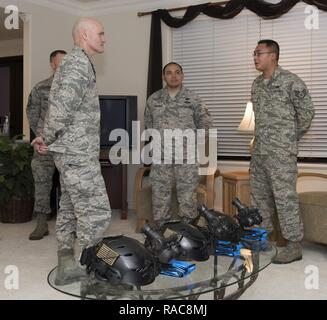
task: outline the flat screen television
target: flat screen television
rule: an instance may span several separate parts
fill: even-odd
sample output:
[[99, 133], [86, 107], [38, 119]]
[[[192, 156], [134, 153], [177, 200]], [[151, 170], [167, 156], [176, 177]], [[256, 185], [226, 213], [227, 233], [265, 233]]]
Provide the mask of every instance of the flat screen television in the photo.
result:
[[129, 147], [132, 148], [132, 121], [137, 121], [137, 96], [127, 96], [105, 95], [100, 95], [99, 98], [100, 103], [101, 119], [101, 125], [100, 144], [101, 148], [109, 148], [117, 143], [117, 141], [110, 141], [109, 136], [112, 130], [120, 128], [126, 130], [129, 136]]

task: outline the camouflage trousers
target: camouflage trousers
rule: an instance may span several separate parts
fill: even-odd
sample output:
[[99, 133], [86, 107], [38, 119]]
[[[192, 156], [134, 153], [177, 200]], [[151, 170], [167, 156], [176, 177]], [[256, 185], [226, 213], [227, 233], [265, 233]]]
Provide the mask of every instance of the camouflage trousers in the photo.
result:
[[195, 164], [178, 164], [168, 165], [162, 164], [164, 165], [152, 165], [150, 174], [152, 189], [152, 205], [154, 220], [161, 224], [171, 219], [171, 209], [172, 189], [174, 185], [176, 186], [177, 198], [179, 209], [178, 214], [185, 223], [197, 216], [197, 203], [196, 190], [199, 180], [198, 166]]
[[35, 193], [34, 198], [34, 214], [51, 214], [50, 200], [50, 196], [52, 188], [53, 179], [53, 175], [55, 170], [55, 165], [53, 160], [52, 155], [40, 155], [35, 151], [31, 163], [32, 172], [34, 180]]
[[259, 208], [261, 214], [263, 218], [262, 226], [270, 232], [273, 228], [273, 215], [277, 214], [282, 234], [285, 239], [292, 241], [301, 241], [303, 237], [303, 225], [300, 213], [298, 195], [296, 190], [297, 172], [297, 159], [296, 155], [281, 155], [277, 154], [272, 156], [253, 155], [250, 164], [250, 180], [251, 198], [252, 206]]
[[76, 156], [54, 153], [54, 160], [60, 175], [60, 180], [61, 194], [59, 206], [60, 206], [56, 222], [56, 236], [58, 244], [58, 250], [74, 248], [74, 239], [76, 234], [80, 246], [82, 250], [85, 248], [93, 245], [102, 238], [103, 234], [109, 225], [111, 217], [111, 209], [104, 181], [101, 172], [100, 164], [98, 159], [91, 159], [87, 156], [74, 155]]

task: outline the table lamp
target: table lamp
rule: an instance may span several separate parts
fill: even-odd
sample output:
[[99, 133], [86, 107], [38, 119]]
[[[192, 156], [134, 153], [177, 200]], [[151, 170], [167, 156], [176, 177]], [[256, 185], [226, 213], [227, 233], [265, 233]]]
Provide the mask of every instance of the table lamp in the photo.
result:
[[[255, 118], [253, 110], [253, 105], [251, 101], [249, 101], [246, 106], [246, 109], [242, 120], [238, 128], [238, 131], [249, 133], [254, 133], [255, 123]], [[253, 144], [254, 140], [254, 136], [250, 141], [249, 145], [250, 153], [252, 153]]]

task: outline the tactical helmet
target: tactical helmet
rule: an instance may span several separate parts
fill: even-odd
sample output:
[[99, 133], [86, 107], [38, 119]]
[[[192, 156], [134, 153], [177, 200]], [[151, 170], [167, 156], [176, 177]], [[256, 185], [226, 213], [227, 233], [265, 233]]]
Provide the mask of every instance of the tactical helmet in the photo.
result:
[[81, 258], [81, 264], [86, 265], [88, 273], [94, 274], [97, 279], [110, 282], [112, 284], [116, 284], [125, 283], [140, 286], [152, 283], [160, 271], [159, 266], [152, 254], [137, 240], [126, 236], [120, 235], [121, 236], [106, 237], [92, 247], [87, 248], [83, 250]]
[[210, 253], [210, 244], [209, 239], [194, 226], [180, 221], [171, 221], [166, 223], [162, 226], [163, 230], [162, 229], [163, 234], [177, 234], [178, 245], [180, 249], [179, 254], [175, 259], [182, 260], [187, 260], [204, 261], [209, 259]]

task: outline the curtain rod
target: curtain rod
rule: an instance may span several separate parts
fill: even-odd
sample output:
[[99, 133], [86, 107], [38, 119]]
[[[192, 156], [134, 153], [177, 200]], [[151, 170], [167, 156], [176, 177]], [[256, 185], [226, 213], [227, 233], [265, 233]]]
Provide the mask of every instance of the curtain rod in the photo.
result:
[[[167, 9], [165, 9], [169, 12], [184, 10], [185, 10], [189, 7], [187, 6], [183, 6], [185, 7], [179, 7]], [[221, 2], [209, 3], [208, 5], [210, 6], [223, 5], [227, 4], [230, 1], [223, 1]], [[137, 16], [141, 17], [143, 16], [152, 14], [155, 11], [149, 11], [147, 12], [138, 12]]]

